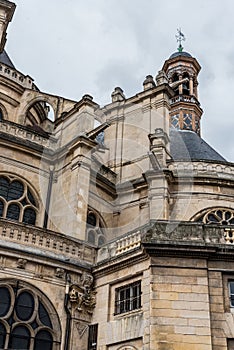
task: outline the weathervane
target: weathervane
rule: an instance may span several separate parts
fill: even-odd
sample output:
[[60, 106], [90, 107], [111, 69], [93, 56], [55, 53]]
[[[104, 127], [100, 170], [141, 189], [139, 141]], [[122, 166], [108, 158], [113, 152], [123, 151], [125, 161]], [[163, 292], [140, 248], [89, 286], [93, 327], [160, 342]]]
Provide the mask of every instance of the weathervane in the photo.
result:
[[176, 38], [179, 43], [178, 51], [181, 52], [183, 51], [183, 48], [181, 42], [186, 40], [185, 36], [182, 32], [180, 27], [178, 30], [177, 28], [177, 33], [179, 33], [175, 35]]

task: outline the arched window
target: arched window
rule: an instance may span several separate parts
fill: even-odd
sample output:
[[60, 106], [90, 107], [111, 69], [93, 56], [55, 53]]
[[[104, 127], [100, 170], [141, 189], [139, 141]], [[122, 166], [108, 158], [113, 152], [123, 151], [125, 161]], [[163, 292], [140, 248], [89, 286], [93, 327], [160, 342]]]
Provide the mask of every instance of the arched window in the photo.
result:
[[12, 331], [10, 337], [8, 347], [10, 349], [16, 349], [20, 350], [25, 349], [29, 349], [31, 336], [29, 331], [27, 327], [23, 326], [16, 326]]
[[38, 209], [36, 202], [28, 185], [23, 182], [14, 176], [6, 175], [0, 175], [0, 216], [9, 219], [14, 220], [28, 224], [35, 225], [36, 221], [36, 214]]
[[4, 117], [3, 119], [3, 113], [1, 107], [0, 110], [0, 122], [3, 121]]
[[5, 327], [1, 322], [0, 325], [0, 349], [4, 349], [6, 337], [6, 331]]
[[104, 244], [106, 240], [105, 239], [104, 230], [104, 226], [102, 220], [98, 214], [92, 210], [88, 210], [87, 217], [87, 224], [86, 228], [87, 234], [87, 241], [98, 246], [100, 246]]
[[213, 208], [206, 210], [201, 213], [196, 214], [191, 220], [194, 221], [202, 222], [205, 224], [210, 224], [229, 225], [234, 225], [234, 211], [233, 209], [223, 208]]
[[183, 95], [188, 95], [190, 94], [189, 83], [189, 74], [186, 72], [185, 72], [182, 77], [183, 81], [184, 80], [182, 85], [183, 89]]
[[41, 330], [43, 331], [39, 331], [36, 335], [34, 345], [34, 350], [42, 350], [40, 349], [47, 350], [52, 350], [53, 344], [53, 340], [52, 336], [49, 331], [45, 330]]
[[[174, 73], [172, 77], [172, 83], [175, 83], [179, 81], [179, 75], [176, 73]], [[175, 84], [175, 89], [174, 87], [175, 95], [177, 95], [179, 94], [179, 84]]]
[[23, 282], [17, 281], [7, 283], [2, 281], [0, 285], [0, 348], [3, 349], [46, 350], [58, 349], [60, 345], [60, 325], [58, 317], [55, 310], [51, 305], [48, 299], [39, 291], [32, 288]]

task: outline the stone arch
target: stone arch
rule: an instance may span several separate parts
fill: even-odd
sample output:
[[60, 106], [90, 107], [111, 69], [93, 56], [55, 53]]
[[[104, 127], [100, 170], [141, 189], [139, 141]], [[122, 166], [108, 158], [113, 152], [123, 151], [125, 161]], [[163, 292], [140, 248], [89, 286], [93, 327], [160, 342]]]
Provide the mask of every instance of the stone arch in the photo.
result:
[[129, 345], [125, 346], [122, 346], [117, 349], [118, 350], [138, 350], [135, 346]]
[[[29, 283], [18, 279], [7, 278], [7, 279], [0, 279], [1, 298], [0, 302], [5, 307], [0, 317], [0, 324], [4, 326], [7, 331], [8, 329], [9, 336], [5, 340], [5, 348], [9, 348], [14, 330], [18, 327], [20, 327], [30, 331], [29, 340], [30, 344], [27, 348], [31, 348], [33, 340], [38, 332], [42, 330], [51, 334], [53, 345], [53, 349], [60, 350], [61, 338], [61, 324], [55, 307], [47, 296], [41, 290]], [[24, 312], [21, 317], [20, 309], [17, 306], [17, 301], [21, 297], [32, 301], [26, 304], [28, 316], [26, 318]], [[8, 320], [11, 319], [10, 327], [8, 327]], [[6, 305], [7, 302], [9, 306]]]
[[[26, 121], [27, 113], [33, 106], [39, 103], [45, 103], [49, 104], [53, 109], [54, 115], [56, 120], [56, 116], [58, 107], [58, 97], [45, 94], [36, 92], [30, 92], [29, 96], [26, 96], [26, 100], [22, 107], [20, 111], [20, 123], [25, 125]], [[42, 118], [41, 123], [45, 120], [46, 120], [46, 117]]]
[[3, 104], [1, 102], [0, 105], [0, 121], [8, 120], [8, 115], [7, 110]]

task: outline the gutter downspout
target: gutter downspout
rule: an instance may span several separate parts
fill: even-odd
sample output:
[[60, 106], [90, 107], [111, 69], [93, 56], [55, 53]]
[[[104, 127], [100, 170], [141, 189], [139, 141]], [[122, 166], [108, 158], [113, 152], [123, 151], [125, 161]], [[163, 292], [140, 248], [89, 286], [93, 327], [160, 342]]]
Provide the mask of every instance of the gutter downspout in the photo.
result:
[[54, 166], [51, 166], [50, 169], [49, 179], [48, 186], [47, 194], [46, 199], [45, 210], [44, 219], [43, 228], [45, 228], [46, 230], [48, 223], [48, 216], [50, 205], [51, 198], [52, 188], [54, 173]]
[[69, 295], [69, 290], [71, 279], [70, 275], [67, 272], [66, 277], [66, 284], [65, 291], [64, 306], [67, 316], [66, 322], [65, 337], [64, 350], [69, 350], [70, 348], [70, 343], [71, 325], [71, 315], [70, 311], [68, 307]]

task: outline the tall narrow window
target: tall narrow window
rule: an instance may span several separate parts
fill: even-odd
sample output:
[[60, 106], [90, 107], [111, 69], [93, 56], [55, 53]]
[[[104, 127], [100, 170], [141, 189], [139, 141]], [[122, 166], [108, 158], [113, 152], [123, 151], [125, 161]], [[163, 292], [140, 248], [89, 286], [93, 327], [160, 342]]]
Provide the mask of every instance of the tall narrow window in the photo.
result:
[[103, 228], [104, 226], [100, 217], [97, 213], [91, 210], [88, 210], [87, 215], [86, 235], [87, 237], [88, 242], [89, 242], [98, 246], [100, 246], [104, 244], [106, 240], [105, 239], [104, 230]]
[[28, 350], [30, 345], [30, 340], [31, 338], [30, 333], [27, 327], [23, 326], [18, 326], [14, 328], [10, 336], [10, 339], [8, 348], [16, 350], [16, 349], [20, 350], [25, 349], [23, 350]]
[[233, 307], [234, 307], [234, 281], [229, 281], [229, 292], [230, 306]]
[[4, 349], [5, 347], [6, 331], [5, 327], [1, 322], [0, 325], [0, 349]]
[[52, 336], [49, 331], [43, 330], [41, 331], [39, 331], [36, 335], [34, 345], [34, 350], [52, 350], [53, 344], [53, 340]]
[[229, 339], [227, 340], [228, 350], [234, 350], [234, 339]]
[[98, 328], [98, 324], [93, 324], [95, 325], [90, 325], [89, 328], [88, 345], [88, 350], [96, 350], [97, 348], [97, 342]]

